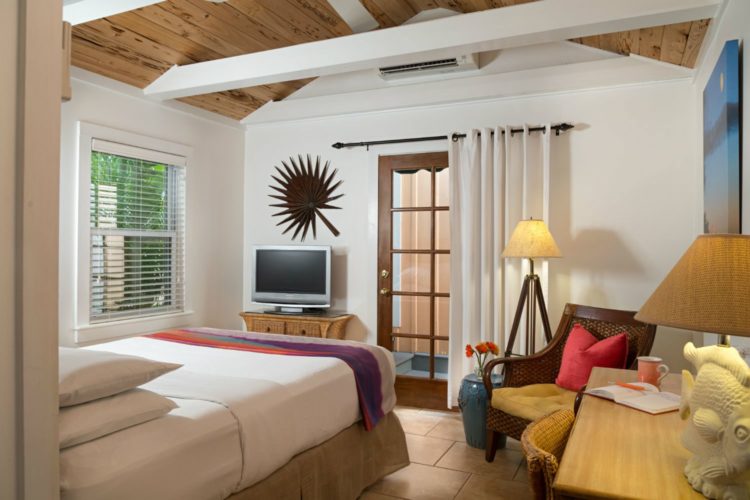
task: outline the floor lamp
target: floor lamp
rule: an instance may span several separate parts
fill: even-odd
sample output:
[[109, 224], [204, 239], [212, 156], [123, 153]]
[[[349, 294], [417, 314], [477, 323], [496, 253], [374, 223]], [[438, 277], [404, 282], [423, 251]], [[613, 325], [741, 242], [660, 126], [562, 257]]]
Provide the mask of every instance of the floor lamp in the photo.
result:
[[535, 350], [536, 308], [538, 304], [546, 341], [551, 341], [551, 331], [543, 294], [538, 275], [534, 271], [534, 258], [554, 258], [561, 257], [560, 251], [544, 221], [540, 220], [529, 219], [520, 221], [514, 230], [509, 242], [501, 256], [505, 258], [527, 258], [529, 262], [529, 273], [525, 276], [505, 353], [506, 357], [511, 356], [524, 307], [527, 311], [526, 320], [526, 354], [533, 354]]

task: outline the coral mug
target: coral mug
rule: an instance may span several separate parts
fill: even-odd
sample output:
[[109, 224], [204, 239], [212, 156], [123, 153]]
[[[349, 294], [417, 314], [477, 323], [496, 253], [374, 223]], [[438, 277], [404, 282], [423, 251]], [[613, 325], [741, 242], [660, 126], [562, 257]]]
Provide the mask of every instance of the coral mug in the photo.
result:
[[663, 363], [661, 358], [653, 356], [642, 356], [637, 358], [638, 362], [637, 375], [638, 381], [648, 383], [653, 385], [659, 387], [663, 379], [669, 372], [669, 367]]

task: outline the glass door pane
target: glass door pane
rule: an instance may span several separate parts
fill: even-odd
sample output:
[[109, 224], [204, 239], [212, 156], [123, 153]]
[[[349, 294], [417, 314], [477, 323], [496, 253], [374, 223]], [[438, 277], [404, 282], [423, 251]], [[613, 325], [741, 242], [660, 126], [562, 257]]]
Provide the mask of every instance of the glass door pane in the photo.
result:
[[417, 292], [430, 294], [431, 290], [431, 264], [432, 256], [429, 254], [399, 254], [393, 254], [392, 261], [392, 279], [393, 281], [392, 292]]
[[432, 215], [431, 211], [408, 211], [406, 212], [394, 212], [392, 216], [392, 248], [395, 250], [401, 249], [406, 250], [430, 250], [432, 247], [431, 237], [432, 231]]
[[402, 334], [421, 335], [429, 337], [431, 333], [430, 318], [430, 297], [422, 296], [393, 296], [392, 319], [392, 331], [394, 335]]
[[431, 207], [432, 182], [432, 177], [431, 170], [426, 168], [395, 170], [392, 176], [392, 192], [393, 208], [424, 207]]

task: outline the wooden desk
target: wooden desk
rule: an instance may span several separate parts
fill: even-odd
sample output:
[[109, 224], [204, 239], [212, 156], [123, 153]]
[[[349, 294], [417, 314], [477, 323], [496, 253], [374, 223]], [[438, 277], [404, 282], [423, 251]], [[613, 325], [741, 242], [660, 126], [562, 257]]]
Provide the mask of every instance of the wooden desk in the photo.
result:
[[[677, 411], [654, 416], [607, 400], [586, 395], [578, 413], [553, 486], [555, 491], [563, 495], [582, 498], [600, 498], [679, 499], [704, 498], [701, 494], [693, 490], [682, 473], [690, 453], [681, 445], [680, 436], [687, 422], [681, 420]], [[609, 385], [611, 381], [636, 381], [636, 371], [594, 368], [587, 387], [592, 388]], [[661, 389], [680, 394], [680, 375], [669, 374], [663, 383]]]

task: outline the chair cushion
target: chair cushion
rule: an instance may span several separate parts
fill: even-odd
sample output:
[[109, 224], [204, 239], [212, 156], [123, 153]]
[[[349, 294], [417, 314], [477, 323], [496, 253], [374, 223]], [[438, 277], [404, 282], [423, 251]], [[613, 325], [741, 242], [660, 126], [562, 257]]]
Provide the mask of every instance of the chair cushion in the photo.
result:
[[559, 409], [573, 409], [577, 392], [567, 390], [554, 384], [533, 384], [528, 386], [501, 388], [493, 390], [491, 403], [493, 407], [511, 415], [531, 421], [535, 420]]
[[625, 368], [628, 350], [627, 336], [624, 332], [614, 336], [599, 340], [579, 324], [575, 324], [570, 333], [565, 345], [559, 372], [555, 383], [563, 388], [574, 391], [579, 391], [587, 382], [593, 367], [620, 368]]

